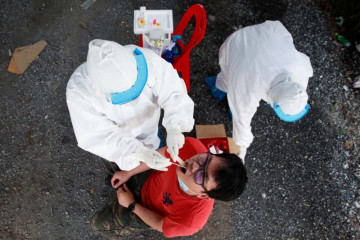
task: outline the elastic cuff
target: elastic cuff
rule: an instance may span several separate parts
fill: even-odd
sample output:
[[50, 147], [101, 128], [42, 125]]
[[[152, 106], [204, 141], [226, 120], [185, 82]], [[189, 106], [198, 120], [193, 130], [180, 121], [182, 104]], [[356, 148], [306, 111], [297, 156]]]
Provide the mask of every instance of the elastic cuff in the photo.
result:
[[176, 124], [178, 125], [170, 125], [170, 126], [166, 128], [166, 130], [168, 134], [171, 133], [175, 133], [173, 132], [180, 133], [181, 133], [181, 129], [180, 125]]

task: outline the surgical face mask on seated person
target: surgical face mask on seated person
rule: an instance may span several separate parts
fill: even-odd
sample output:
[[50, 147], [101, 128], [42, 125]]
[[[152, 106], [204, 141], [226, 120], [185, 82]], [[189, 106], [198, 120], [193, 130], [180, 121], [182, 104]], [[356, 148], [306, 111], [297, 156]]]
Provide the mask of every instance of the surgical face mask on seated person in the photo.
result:
[[178, 175], [178, 178], [179, 184], [184, 191], [188, 191], [189, 189], [186, 185], [180, 178]]

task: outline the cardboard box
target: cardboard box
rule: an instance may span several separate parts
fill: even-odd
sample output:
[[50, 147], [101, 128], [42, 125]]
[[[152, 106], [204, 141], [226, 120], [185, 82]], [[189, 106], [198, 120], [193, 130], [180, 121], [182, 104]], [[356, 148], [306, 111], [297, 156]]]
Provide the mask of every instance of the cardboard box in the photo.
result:
[[213, 144], [213, 147], [218, 150], [219, 149], [225, 153], [232, 153], [237, 154], [239, 151], [239, 146], [237, 146], [232, 138], [226, 136], [226, 133], [225, 128], [223, 124], [220, 124], [216, 125], [197, 125], [195, 126], [196, 132], [196, 138], [200, 140], [205, 146], [209, 151]]

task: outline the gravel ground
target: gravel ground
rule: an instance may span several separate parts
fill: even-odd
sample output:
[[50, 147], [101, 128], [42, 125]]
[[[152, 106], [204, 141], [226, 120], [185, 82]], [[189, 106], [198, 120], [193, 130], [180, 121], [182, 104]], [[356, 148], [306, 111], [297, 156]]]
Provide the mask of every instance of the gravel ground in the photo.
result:
[[[65, 99], [65, 90], [68, 79], [77, 66], [86, 60], [88, 41], [97, 38], [111, 40], [124, 44], [136, 44], [139, 37], [133, 34], [133, 11], [144, 5], [149, 9], [173, 9], [175, 27], [188, 7], [195, 3], [203, 4], [207, 13], [207, 32], [202, 42], [191, 52], [191, 96], [195, 103], [195, 118], [197, 124], [225, 124], [227, 134], [231, 137], [231, 127], [226, 100], [216, 103], [211, 97], [203, 79], [218, 72], [218, 49], [227, 36], [240, 27], [260, 23], [266, 20], [280, 20], [291, 33], [297, 49], [310, 57], [314, 72], [308, 87], [311, 109], [305, 118], [295, 123], [281, 122], [263, 102], [260, 106], [252, 122], [255, 139], [248, 151], [246, 162], [249, 175], [249, 183], [245, 192], [238, 200], [231, 203], [215, 202], [215, 209], [203, 230], [191, 237], [175, 239], [360, 239], [359, 147], [360, 91], [352, 88], [353, 79], [360, 74], [359, 52], [335, 45], [331, 36], [334, 30], [327, 15], [311, 0], [177, 1], [97, 1], [85, 11], [80, 6], [83, 0], [73, 1], [35, 0], [31, 1], [1, 0], [0, 5], [0, 55], [1, 59], [0, 96], [0, 188], [0, 239], [106, 239], [89, 228], [89, 220], [94, 213], [108, 203], [115, 195], [114, 191], [105, 187], [103, 181], [106, 172], [101, 159], [78, 148], [72, 127]], [[16, 75], [6, 72], [11, 52], [17, 47], [28, 45], [43, 39], [49, 44], [23, 75]], [[129, 236], [125, 239], [163, 239], [162, 234], [151, 230]], [[79, 20], [87, 24], [87, 30], [79, 26]], [[196, 136], [193, 130], [187, 136]]]

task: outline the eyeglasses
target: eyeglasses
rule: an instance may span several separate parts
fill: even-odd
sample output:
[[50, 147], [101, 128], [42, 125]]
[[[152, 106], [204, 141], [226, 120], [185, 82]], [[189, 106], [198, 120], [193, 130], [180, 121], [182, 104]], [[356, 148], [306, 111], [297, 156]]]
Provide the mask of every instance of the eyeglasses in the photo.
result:
[[197, 170], [194, 175], [194, 182], [198, 185], [202, 186], [202, 188], [206, 191], [204, 192], [208, 192], [204, 185], [206, 176], [207, 176], [207, 169], [206, 167], [210, 162], [212, 158], [212, 155], [209, 153], [211, 152], [203, 152], [202, 154], [201, 152], [197, 158], [197, 163], [200, 167], [201, 168]]

